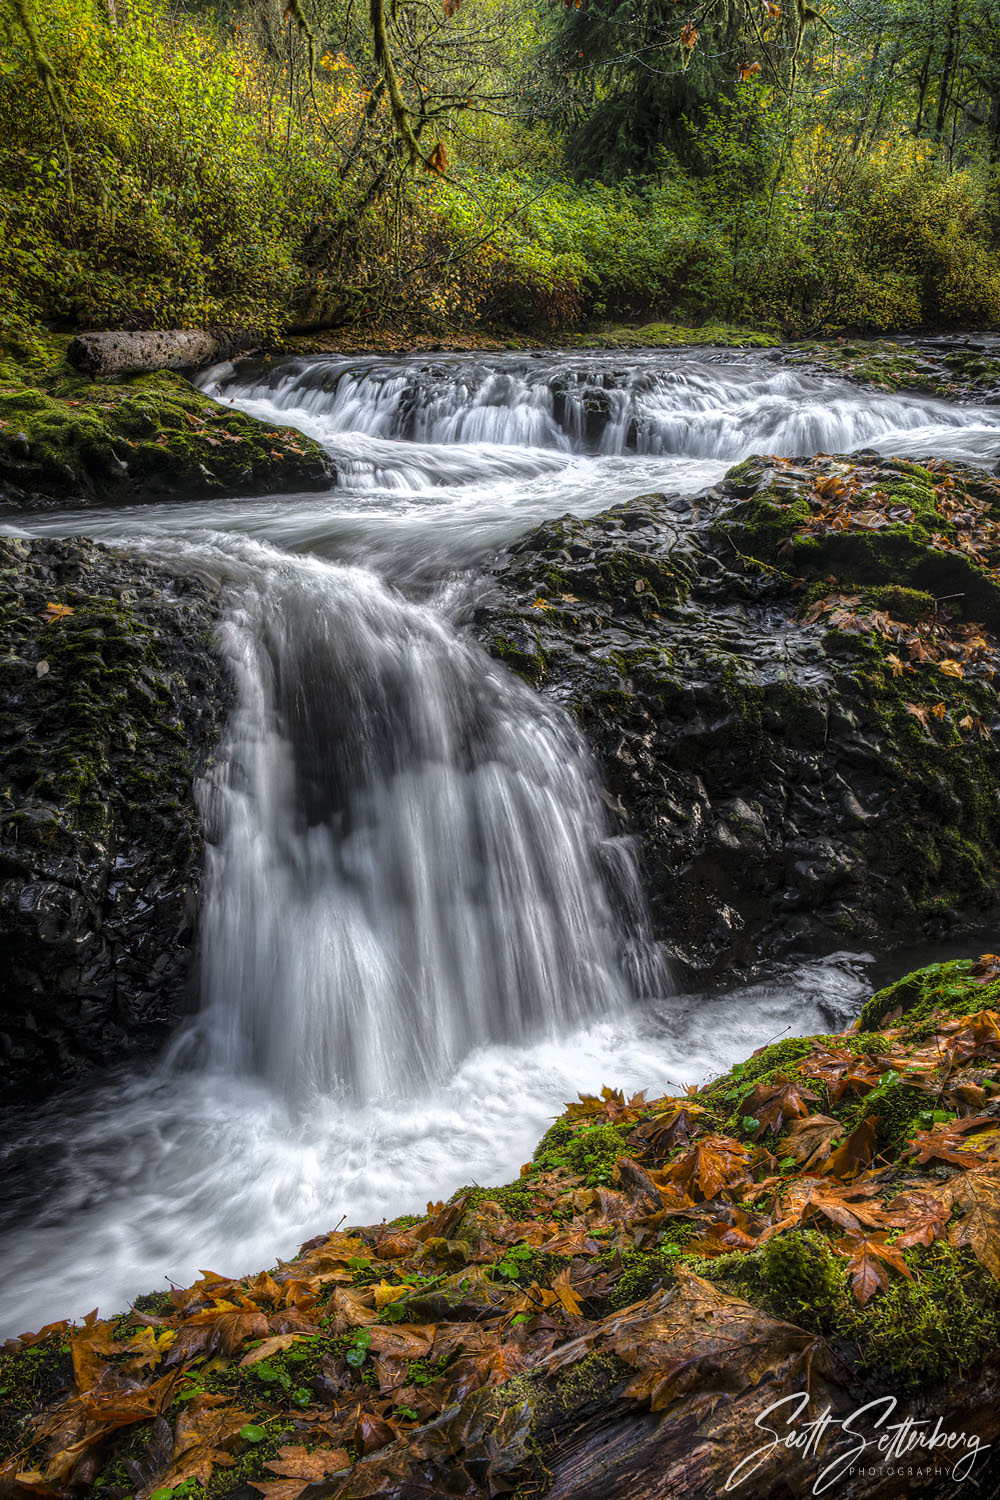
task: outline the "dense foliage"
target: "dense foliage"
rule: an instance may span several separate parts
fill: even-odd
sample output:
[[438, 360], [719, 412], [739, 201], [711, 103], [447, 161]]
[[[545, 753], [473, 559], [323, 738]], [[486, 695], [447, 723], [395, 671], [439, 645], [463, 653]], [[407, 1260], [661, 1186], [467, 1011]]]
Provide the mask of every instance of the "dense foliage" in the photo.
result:
[[688, 323], [716, 316], [787, 331], [993, 325], [999, 321], [1000, 0], [839, 0], [821, 15], [802, 1], [703, 5], [536, 0], [410, 0], [383, 8], [383, 0], [229, 0], [215, 8], [190, 0], [0, 0], [0, 333], [23, 341], [42, 321], [60, 327], [234, 323], [274, 330], [419, 317], [429, 329], [492, 324], [534, 332], [587, 320], [652, 314]]

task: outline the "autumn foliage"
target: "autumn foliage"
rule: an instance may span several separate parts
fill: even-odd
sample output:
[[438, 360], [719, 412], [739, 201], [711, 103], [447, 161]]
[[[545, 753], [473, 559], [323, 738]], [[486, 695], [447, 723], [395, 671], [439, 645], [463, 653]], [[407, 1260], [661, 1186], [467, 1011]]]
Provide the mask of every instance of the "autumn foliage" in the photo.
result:
[[[878, 1380], [878, 1352], [870, 1321], [893, 1287], [905, 1283], [918, 1295], [932, 1257], [950, 1256], [986, 1288], [1000, 1283], [1000, 958], [934, 968], [869, 1007], [867, 1028], [765, 1048], [720, 1081], [655, 1101], [609, 1088], [568, 1105], [516, 1182], [501, 1190], [467, 1189], [418, 1218], [322, 1235], [270, 1270], [241, 1279], [206, 1271], [194, 1285], [144, 1299], [122, 1317], [56, 1323], [6, 1344], [0, 1369], [40, 1355], [54, 1362], [58, 1378], [9, 1433], [0, 1481], [3, 1493], [49, 1500], [80, 1494], [102, 1476], [102, 1493], [151, 1500], [206, 1485], [215, 1496], [247, 1482], [267, 1500], [372, 1493], [431, 1474], [453, 1494], [503, 1494], [511, 1469], [502, 1434], [522, 1409], [521, 1385], [591, 1351], [616, 1360], [622, 1400], [663, 1413], [693, 1397], [721, 1358], [743, 1388], [816, 1360], [824, 1341], [810, 1320], [773, 1321], [775, 1287], [739, 1271], [773, 1263], [776, 1245], [821, 1247], [842, 1289], [840, 1354]], [[721, 1289], [734, 1278], [745, 1290], [736, 1298]]]

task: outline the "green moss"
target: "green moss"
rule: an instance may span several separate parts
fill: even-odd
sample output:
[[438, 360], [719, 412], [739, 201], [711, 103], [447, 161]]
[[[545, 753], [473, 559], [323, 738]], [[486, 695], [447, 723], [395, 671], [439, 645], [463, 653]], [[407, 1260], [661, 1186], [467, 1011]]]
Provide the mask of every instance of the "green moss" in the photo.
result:
[[901, 1149], [907, 1139], [920, 1124], [928, 1128], [933, 1124], [930, 1115], [934, 1103], [927, 1093], [908, 1084], [895, 1071], [891, 1070], [884, 1074], [877, 1085], [859, 1099], [852, 1100], [847, 1109], [836, 1109], [835, 1114], [844, 1122], [845, 1131], [849, 1131], [866, 1118], [876, 1117], [876, 1147], [881, 1155], [890, 1157]]
[[723, 1283], [727, 1290], [757, 1304], [775, 1316], [815, 1332], [831, 1336], [847, 1337], [853, 1332], [857, 1309], [849, 1290], [843, 1261], [837, 1258], [825, 1236], [814, 1230], [793, 1230], [774, 1237], [761, 1249], [690, 1262], [690, 1268], [709, 1279]]
[[730, 1113], [738, 1123], [742, 1102], [757, 1086], [770, 1084], [777, 1075], [784, 1074], [812, 1050], [816, 1038], [796, 1037], [782, 1040], [760, 1049], [745, 1062], [737, 1065], [728, 1073], [711, 1085], [706, 1094], [707, 1101], [711, 1107]]
[[219, 406], [174, 371], [161, 371], [116, 384], [95, 382], [60, 363], [41, 373], [7, 363], [0, 369], [0, 490], [6, 483], [14, 492], [98, 501], [175, 493], [240, 493], [314, 487], [327, 484], [333, 471], [323, 449], [311, 439], [288, 427], [272, 428], [230, 407]]
[[906, 1252], [915, 1279], [892, 1278], [889, 1289], [872, 1300], [854, 1326], [860, 1349], [860, 1367], [902, 1393], [941, 1385], [956, 1378], [971, 1378], [983, 1359], [994, 1352], [1000, 1339], [1000, 1287], [967, 1250], [958, 1251], [940, 1241], [933, 1246]]
[[533, 1211], [532, 1195], [530, 1185], [520, 1180], [513, 1183], [493, 1188], [475, 1188], [464, 1190], [469, 1208], [477, 1207], [481, 1202], [488, 1201], [495, 1202], [511, 1217], [517, 1219], [530, 1217]]
[[543, 680], [547, 671], [546, 659], [534, 632], [524, 632], [520, 641], [504, 633], [497, 633], [488, 640], [487, 647], [491, 655], [504, 662], [506, 666], [533, 685], [538, 686]]
[[290, 1441], [289, 1434], [293, 1431], [292, 1424], [266, 1417], [263, 1424], [266, 1436], [256, 1443], [242, 1443], [234, 1455], [234, 1464], [230, 1467], [216, 1467], [203, 1493], [207, 1500], [227, 1500], [230, 1496], [237, 1500], [244, 1500], [259, 1493], [252, 1485], [257, 1478], [272, 1481], [276, 1477], [265, 1468], [267, 1463], [278, 1458], [280, 1448]]
[[628, 1131], [605, 1124], [591, 1126], [576, 1132], [563, 1148], [561, 1154], [571, 1169], [589, 1177], [608, 1172], [621, 1156], [628, 1154], [626, 1139]]
[[941, 479], [920, 465], [897, 460], [873, 468], [865, 481], [880, 503], [909, 508], [914, 518], [896, 522], [876, 530], [855, 530], [802, 534], [814, 515], [807, 497], [786, 485], [761, 459], [749, 459], [729, 472], [725, 483], [736, 495], [755, 485], [767, 486], [738, 504], [712, 526], [712, 535], [728, 544], [744, 564], [750, 558], [813, 582], [803, 603], [830, 591], [862, 591], [866, 606], [898, 612], [897, 619], [912, 620], [936, 599], [950, 597], [965, 619], [983, 620], [991, 629], [1000, 626], [1000, 586], [989, 572], [959, 550], [948, 552], [932, 546], [933, 535], [955, 536], [955, 524], [938, 511], [935, 484]]
[[565, 1117], [560, 1117], [553, 1122], [539, 1142], [533, 1154], [533, 1162], [540, 1162], [545, 1157], [553, 1153], [559, 1153], [572, 1138], [573, 1130], [569, 1120]]
[[607, 1311], [618, 1310], [649, 1297], [657, 1290], [670, 1284], [676, 1263], [685, 1257], [683, 1249], [694, 1233], [694, 1226], [683, 1221], [677, 1220], [667, 1224], [657, 1249], [647, 1251], [631, 1249], [606, 1257], [608, 1263], [620, 1258], [621, 1270], [604, 1304]]
[[[107, 785], [115, 779], [136, 823], [155, 829], [157, 807], [163, 797], [176, 801], [173, 788], [186, 777], [185, 742], [181, 729], [173, 731], [161, 713], [171, 696], [159, 658], [157, 636], [128, 603], [115, 598], [91, 597], [67, 587], [56, 602], [71, 612], [51, 621], [24, 619], [24, 603], [17, 594], [0, 603], [0, 641], [14, 652], [31, 643], [48, 669], [33, 691], [38, 703], [37, 731], [46, 749], [23, 767], [33, 794], [55, 808], [49, 839], [58, 843], [58, 825], [64, 821], [93, 836], [102, 831], [108, 818]], [[111, 758], [124, 750], [128, 753], [112, 777]], [[7, 772], [19, 781], [22, 769], [15, 756]], [[174, 739], [176, 752], [165, 750]]]
[[873, 995], [863, 1008], [858, 1023], [860, 1031], [874, 1031], [891, 1012], [900, 1009], [909, 1025], [927, 1020], [937, 1010], [953, 1015], [971, 1014], [989, 1004], [988, 992], [994, 992], [997, 986], [984, 987], [970, 977], [975, 963], [971, 960], [953, 960], [928, 966], [907, 975]]
[[695, 327], [665, 322], [653, 322], [637, 326], [613, 325], [564, 337], [565, 341], [579, 347], [614, 348], [653, 348], [695, 346], [758, 348], [778, 347], [780, 339], [776, 333], [717, 322]]
[[27, 1437], [30, 1418], [41, 1408], [54, 1401], [59, 1394], [72, 1386], [72, 1362], [67, 1341], [54, 1335], [40, 1343], [12, 1350], [0, 1350], [0, 1463], [23, 1446]]

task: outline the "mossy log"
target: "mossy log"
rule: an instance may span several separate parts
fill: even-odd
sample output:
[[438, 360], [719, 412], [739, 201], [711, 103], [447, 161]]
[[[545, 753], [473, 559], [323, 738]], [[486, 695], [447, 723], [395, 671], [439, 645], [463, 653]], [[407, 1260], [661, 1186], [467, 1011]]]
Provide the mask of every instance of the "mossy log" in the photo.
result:
[[67, 358], [77, 369], [96, 377], [121, 377], [164, 369], [193, 370], [218, 361], [257, 351], [261, 346], [259, 337], [246, 331], [204, 330], [181, 330], [130, 332], [101, 332], [78, 335], [68, 345]]

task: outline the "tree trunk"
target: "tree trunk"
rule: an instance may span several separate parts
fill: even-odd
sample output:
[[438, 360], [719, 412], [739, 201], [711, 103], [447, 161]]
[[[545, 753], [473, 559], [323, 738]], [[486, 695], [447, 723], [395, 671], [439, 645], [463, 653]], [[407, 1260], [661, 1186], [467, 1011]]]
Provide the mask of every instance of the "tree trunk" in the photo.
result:
[[260, 346], [260, 337], [245, 331], [203, 330], [174, 330], [154, 332], [103, 332], [79, 335], [70, 342], [67, 351], [67, 360], [79, 369], [96, 377], [122, 377], [161, 369], [192, 370], [217, 361], [256, 351]]

